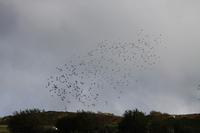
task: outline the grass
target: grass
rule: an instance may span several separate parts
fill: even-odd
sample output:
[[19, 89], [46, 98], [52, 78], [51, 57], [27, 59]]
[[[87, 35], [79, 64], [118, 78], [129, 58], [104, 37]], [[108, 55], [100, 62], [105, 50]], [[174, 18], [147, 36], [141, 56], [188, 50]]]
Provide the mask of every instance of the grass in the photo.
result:
[[9, 133], [9, 130], [7, 129], [7, 125], [0, 125], [0, 133]]

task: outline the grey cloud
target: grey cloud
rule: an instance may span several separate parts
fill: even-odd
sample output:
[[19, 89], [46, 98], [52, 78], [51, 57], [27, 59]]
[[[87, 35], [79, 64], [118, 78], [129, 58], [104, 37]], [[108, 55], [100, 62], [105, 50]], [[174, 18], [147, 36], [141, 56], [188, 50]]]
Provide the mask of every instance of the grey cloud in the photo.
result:
[[[1, 86], [0, 101], [1, 108], [0, 112], [0, 116], [9, 115], [14, 111], [21, 109], [36, 107], [47, 110], [64, 110], [66, 105], [69, 112], [81, 109], [114, 113], [121, 115], [127, 109], [137, 108], [145, 112], [156, 110], [169, 113], [187, 113], [200, 112], [198, 97], [197, 85], [200, 81], [199, 60], [200, 56], [199, 51], [199, 23], [200, 19], [199, 14], [198, 1], [150, 1], [125, 1], [121, 2], [111, 1], [83, 1], [85, 2], [57, 0], [59, 1], [29, 1], [21, 0], [13, 2], [13, 1], [0, 2], [0, 36], [0, 82]], [[46, 87], [48, 77], [59, 75], [55, 67], [62, 67], [71, 60], [78, 63], [77, 56], [83, 57], [92, 50], [96, 49], [98, 44], [106, 41], [111, 46], [114, 42], [127, 43], [136, 43], [139, 38], [137, 35], [143, 29], [141, 38], [147, 35], [155, 37], [161, 35], [160, 40], [163, 42], [151, 52], [160, 56], [161, 62], [156, 64], [154, 71], [145, 71], [142, 76], [137, 68], [133, 67], [131, 71], [133, 75], [129, 87], [122, 86], [123, 92], [120, 96], [120, 99], [117, 98], [118, 92], [109, 89], [101, 90], [95, 88], [93, 92], [101, 94], [101, 98], [95, 108], [86, 107], [81, 104], [69, 96], [72, 103], [68, 105], [67, 101], [62, 101], [59, 97], [53, 96]], [[117, 57], [106, 54], [107, 59], [111, 57], [121, 62]], [[114, 65], [105, 62], [103, 65], [111, 68]], [[153, 40], [146, 38], [144, 39], [153, 45]], [[105, 99], [109, 100], [109, 106], [105, 106]], [[102, 54], [97, 54], [95, 58], [100, 58]], [[112, 72], [106, 71], [108, 77]], [[91, 60], [91, 58], [86, 58], [86, 62]], [[110, 87], [107, 83], [104, 87]], [[83, 80], [90, 83], [88, 79]], [[118, 73], [119, 78], [122, 73]]]
[[15, 32], [15, 28], [17, 25], [17, 14], [13, 8], [13, 6], [7, 2], [0, 2], [0, 19], [1, 17], [0, 22], [0, 35], [1, 39], [4, 37], [6, 37], [6, 35], [11, 34], [14, 30]]

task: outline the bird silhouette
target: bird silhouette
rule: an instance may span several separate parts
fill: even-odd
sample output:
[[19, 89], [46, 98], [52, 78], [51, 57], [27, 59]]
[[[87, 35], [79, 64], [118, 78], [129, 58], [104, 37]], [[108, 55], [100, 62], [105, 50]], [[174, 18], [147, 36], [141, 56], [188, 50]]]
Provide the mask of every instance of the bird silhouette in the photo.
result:
[[[105, 105], [108, 105], [108, 100], [105, 100], [105, 93], [112, 90], [114, 94], [111, 96], [116, 96], [117, 99], [121, 99], [125, 87], [129, 86], [132, 81], [136, 81], [133, 83], [137, 84], [139, 83], [137, 79], [134, 79], [136, 74], [133, 72], [138, 72], [143, 76], [147, 71], [151, 71], [156, 68], [156, 64], [161, 62], [161, 55], [157, 55], [156, 49], [162, 47], [160, 39], [161, 35], [160, 33], [157, 37], [156, 35], [151, 35], [143, 34], [144, 30], [142, 28], [140, 32], [136, 37], [135, 42], [125, 42], [123, 43], [121, 38], [118, 39], [119, 42], [116, 41], [109, 43], [107, 39], [99, 43], [96, 48], [90, 51], [85, 53], [85, 55], [81, 55], [73, 54], [72, 59], [61, 67], [56, 67], [58, 72], [56, 76], [51, 76], [47, 79], [47, 83], [46, 88], [48, 88], [50, 93], [54, 92], [60, 97], [63, 102], [66, 98], [68, 104], [72, 104], [71, 99], [72, 97], [85, 106], [90, 107], [95, 107], [97, 104], [97, 102], [102, 100], [105, 101]], [[97, 93], [95, 92], [100, 90], [100, 89], [104, 89], [104, 93]], [[166, 50], [166, 47], [163, 48]]]

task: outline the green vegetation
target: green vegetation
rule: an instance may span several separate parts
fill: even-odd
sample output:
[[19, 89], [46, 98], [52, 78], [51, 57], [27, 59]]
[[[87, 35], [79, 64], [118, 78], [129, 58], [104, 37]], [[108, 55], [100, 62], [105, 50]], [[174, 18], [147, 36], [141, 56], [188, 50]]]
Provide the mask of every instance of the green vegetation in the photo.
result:
[[9, 133], [9, 131], [7, 127], [7, 125], [0, 125], [0, 133]]
[[140, 110], [137, 109], [133, 110], [129, 110], [125, 111], [124, 115], [123, 113], [123, 117], [121, 121], [120, 123], [119, 121], [118, 127], [120, 132], [123, 133], [131, 132], [132, 133], [146, 133], [147, 131], [147, 119], [144, 113], [139, 111]]
[[92, 112], [78, 111], [77, 113], [73, 114], [66, 115], [66, 116], [61, 118], [57, 121], [55, 126], [58, 128], [60, 133], [76, 132], [80, 133], [97, 132], [109, 131], [110, 132], [116, 130], [117, 126], [116, 121], [119, 121], [119, 117], [109, 114], [105, 114], [101, 113], [95, 114], [97, 113]]
[[7, 116], [0, 119], [0, 133], [66, 133], [70, 132], [85, 133], [89, 132], [104, 133], [147, 133], [199, 133], [200, 129], [200, 114], [184, 115], [170, 115], [166, 113], [162, 113], [157, 111], [152, 111], [147, 115], [137, 109], [133, 110], [126, 110], [122, 117], [113, 115], [115, 114], [96, 112], [98, 113], [81, 111], [73, 112], [61, 112], [49, 111], [45, 112], [38, 109], [30, 109], [28, 110], [16, 112], [11, 116]]
[[44, 127], [46, 124], [46, 120], [44, 111], [40, 111], [39, 109], [29, 109], [31, 110], [26, 109], [28, 110], [18, 112], [16, 111], [13, 116], [14, 117], [11, 117], [8, 123], [8, 127], [9, 131], [13, 132], [14, 133], [42, 133], [44, 131]]
[[[148, 120], [148, 125], [147, 123], [148, 131], [151, 133], [161, 133], [159, 132], [166, 133], [172, 133], [170, 132], [177, 133], [199, 133], [200, 129], [200, 125], [199, 127], [200, 121], [200, 117], [192, 117], [196, 115], [188, 115], [193, 118], [190, 118], [185, 116], [179, 117], [181, 116], [170, 116], [170, 115], [165, 113], [163, 114], [160, 112], [152, 111], [148, 116], [147, 114]], [[199, 116], [198, 114], [197, 116]]]
[[78, 132], [87, 133], [88, 131], [93, 132], [97, 130], [99, 125], [99, 120], [96, 114], [92, 112], [87, 112], [83, 111], [81, 112], [77, 112], [77, 113], [72, 115], [68, 115], [59, 119], [58, 120], [56, 124], [56, 126], [59, 130], [61, 133], [70, 132], [68, 133], [73, 132], [77, 131]]

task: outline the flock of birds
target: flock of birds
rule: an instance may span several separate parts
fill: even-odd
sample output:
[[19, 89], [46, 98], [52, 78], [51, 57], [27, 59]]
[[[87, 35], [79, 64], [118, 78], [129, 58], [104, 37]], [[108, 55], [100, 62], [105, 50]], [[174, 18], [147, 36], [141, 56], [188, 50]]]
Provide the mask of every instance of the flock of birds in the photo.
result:
[[[108, 106], [109, 102], [105, 97], [107, 92], [112, 91], [112, 95], [119, 99], [123, 92], [125, 87], [130, 87], [130, 83], [138, 83], [137, 79], [134, 79], [135, 75], [141, 75], [148, 71], [154, 70], [157, 63], [161, 62], [161, 56], [156, 54], [159, 47], [164, 48], [160, 40], [161, 34], [157, 36], [151, 35], [143, 35], [143, 30], [141, 30], [141, 33], [137, 34], [136, 37], [137, 38], [136, 42], [127, 43], [123, 43], [120, 38], [115, 42], [110, 43], [106, 40], [98, 44], [96, 48], [90, 51], [84, 55], [79, 56], [75, 54], [71, 56], [72, 59], [61, 67], [56, 67], [58, 72], [56, 76], [52, 76], [47, 79], [47, 87], [52, 94], [52, 98], [55, 95], [60, 97], [62, 100], [66, 100], [68, 104], [72, 103], [72, 98], [83, 104], [85, 106], [91, 107], [95, 107], [100, 100]], [[163, 49], [166, 50], [166, 47]]]

